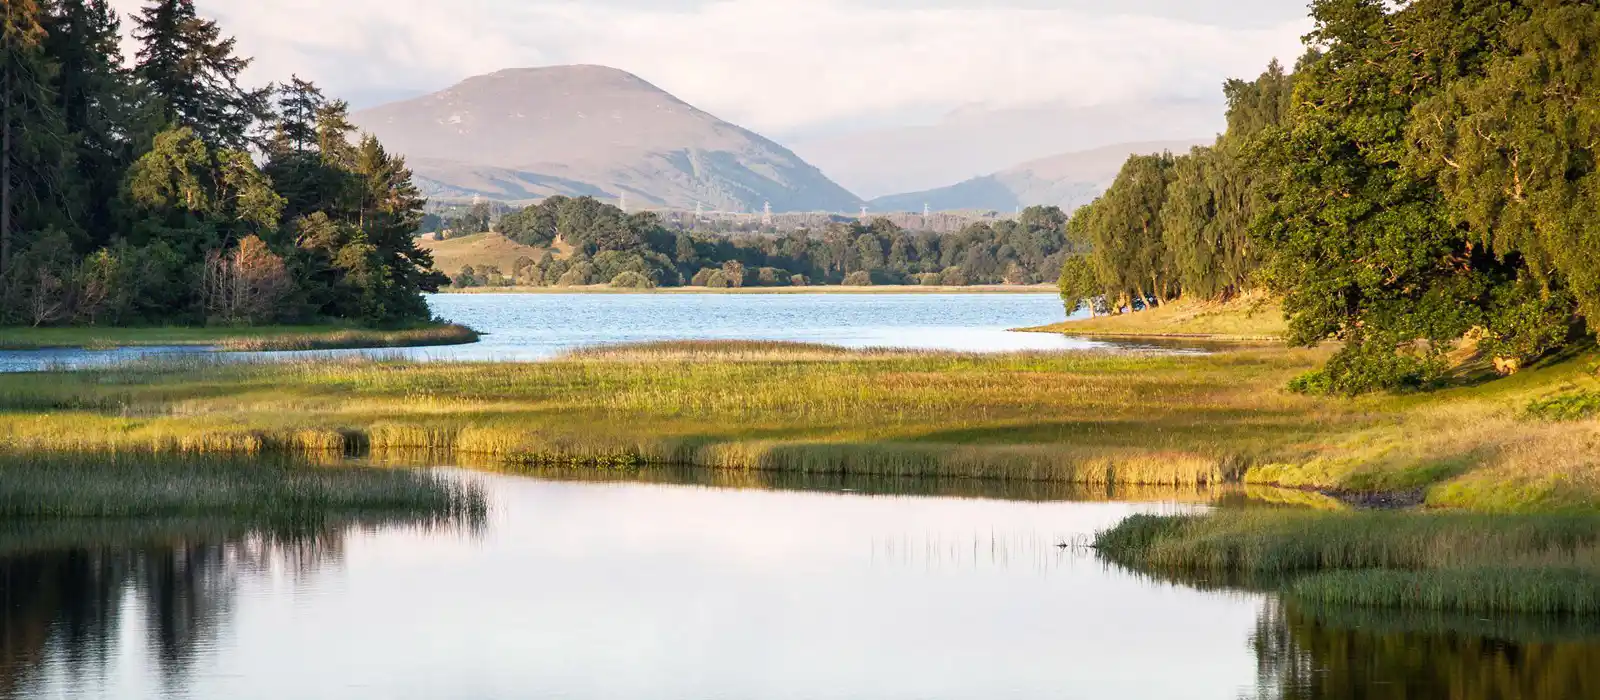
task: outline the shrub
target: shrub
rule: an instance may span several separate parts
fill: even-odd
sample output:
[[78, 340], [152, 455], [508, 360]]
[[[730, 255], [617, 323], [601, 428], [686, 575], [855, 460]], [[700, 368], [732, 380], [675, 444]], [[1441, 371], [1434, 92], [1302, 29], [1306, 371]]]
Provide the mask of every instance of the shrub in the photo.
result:
[[642, 273], [631, 271], [625, 271], [615, 276], [610, 282], [611, 288], [628, 289], [648, 289], [655, 288], [656, 284]]
[[594, 283], [595, 266], [588, 262], [581, 262], [573, 266], [560, 276], [554, 286], [561, 287], [586, 286]]
[[709, 288], [729, 288], [734, 286], [722, 270], [711, 270], [704, 280], [702, 286]]
[[791, 286], [803, 287], [804, 286], [809, 286], [810, 280], [805, 275], [797, 274], [790, 277], [790, 282]]
[[855, 271], [846, 276], [842, 282], [843, 286], [873, 286], [872, 278], [870, 273], [866, 271]]
[[770, 287], [783, 286], [787, 285], [791, 277], [787, 272], [771, 267], [763, 267], [758, 269], [756, 276], [758, 286]]
[[938, 273], [923, 273], [916, 276], [917, 282], [922, 286], [941, 286], [941, 275]]
[[944, 286], [966, 286], [969, 282], [965, 271], [958, 267], [950, 266], [940, 273], [940, 283]]

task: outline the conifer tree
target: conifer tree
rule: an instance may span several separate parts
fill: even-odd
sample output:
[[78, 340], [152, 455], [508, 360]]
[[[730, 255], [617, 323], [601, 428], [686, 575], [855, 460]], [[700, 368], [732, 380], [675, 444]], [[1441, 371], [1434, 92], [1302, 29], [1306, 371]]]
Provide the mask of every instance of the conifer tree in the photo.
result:
[[247, 90], [239, 85], [239, 75], [252, 61], [235, 55], [235, 39], [223, 36], [215, 21], [197, 17], [193, 0], [155, 0], [136, 16], [134, 36], [141, 42], [134, 71], [144, 87], [160, 103], [159, 108], [168, 124], [191, 128], [207, 143], [215, 147], [242, 148], [248, 145], [251, 130], [267, 111], [271, 89]]

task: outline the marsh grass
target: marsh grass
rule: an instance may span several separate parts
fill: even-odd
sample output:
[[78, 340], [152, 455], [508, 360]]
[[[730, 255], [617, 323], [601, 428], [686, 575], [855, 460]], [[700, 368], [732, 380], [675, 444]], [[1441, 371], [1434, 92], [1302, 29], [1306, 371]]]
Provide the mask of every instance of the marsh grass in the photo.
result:
[[1471, 569], [1420, 572], [1384, 570], [1343, 571], [1315, 574], [1294, 583], [1287, 591], [1292, 598], [1323, 606], [1369, 607], [1452, 611], [1483, 614], [1512, 613], [1591, 615], [1600, 614], [1600, 576], [1593, 570], [1505, 568], [1475, 568]]
[[324, 326], [190, 327], [105, 328], [99, 327], [27, 328], [0, 329], [0, 350], [30, 350], [54, 348], [79, 348], [95, 350], [151, 346], [211, 346], [234, 351], [262, 351], [424, 346], [460, 344], [477, 342], [478, 336], [472, 329], [456, 325], [431, 325], [422, 327], [392, 330], [378, 330]]
[[1600, 517], [1579, 515], [1493, 516], [1456, 513], [1341, 513], [1262, 509], [1219, 511], [1202, 515], [1136, 515], [1097, 536], [1094, 545], [1104, 559], [1147, 575], [1202, 587], [1215, 580], [1230, 586], [1285, 590], [1293, 599], [1324, 606], [1359, 606], [1489, 613], [1600, 614]]
[[335, 331], [265, 335], [250, 337], [229, 338], [219, 343], [218, 347], [226, 351], [240, 352], [306, 351], [332, 349], [360, 349], [441, 346], [470, 344], [479, 342], [481, 336], [474, 330], [464, 326], [453, 324], [410, 329], [392, 330], [355, 329]]
[[1096, 548], [1112, 559], [1141, 569], [1280, 572], [1376, 569], [1421, 571], [1499, 567], [1538, 569], [1581, 568], [1600, 572], [1600, 517], [1581, 515], [1497, 516], [1454, 513], [1365, 512], [1333, 513], [1284, 510], [1243, 510], [1184, 516], [1137, 515], [1096, 537]]
[[[699, 342], [594, 349], [542, 363], [418, 363], [373, 359], [226, 362], [186, 358], [67, 373], [0, 376], [0, 444], [18, 450], [183, 453], [376, 453], [418, 451], [473, 456], [512, 466], [614, 469], [695, 465], [721, 470], [1193, 486], [1230, 482], [1351, 491], [1426, 489], [1430, 503], [1500, 511], [1600, 508], [1600, 420], [1532, 424], [1518, 415], [1521, 406], [1555, 386], [1594, 381], [1577, 361], [1528, 371], [1507, 380], [1422, 396], [1327, 399], [1290, 394], [1283, 385], [1324, 358], [1322, 351], [1251, 349], [1208, 355], [1065, 353], [975, 354], [884, 350], [856, 351], [815, 345]], [[1597, 450], [1571, 449], [1588, 440]]]
[[316, 465], [294, 459], [132, 454], [80, 454], [50, 455], [0, 454], [0, 520], [26, 519], [183, 518], [224, 517], [238, 521], [287, 523], [372, 514], [397, 514], [445, 518], [482, 516], [485, 500], [479, 488], [426, 472]]

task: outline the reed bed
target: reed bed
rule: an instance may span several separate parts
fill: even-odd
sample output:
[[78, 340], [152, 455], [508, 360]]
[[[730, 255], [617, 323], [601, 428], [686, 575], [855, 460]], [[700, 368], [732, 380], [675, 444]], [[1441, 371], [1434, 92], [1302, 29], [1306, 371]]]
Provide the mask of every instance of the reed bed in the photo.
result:
[[378, 330], [356, 329], [322, 332], [282, 334], [232, 338], [223, 341], [218, 346], [225, 351], [242, 352], [303, 351], [338, 349], [391, 348], [458, 345], [480, 342], [480, 335], [475, 330], [461, 325], [450, 324], [420, 328], [396, 330]]
[[1096, 537], [1096, 547], [1113, 560], [1143, 569], [1174, 570], [1281, 572], [1376, 569], [1424, 571], [1495, 566], [1537, 569], [1576, 567], [1600, 571], [1600, 517], [1581, 515], [1495, 516], [1455, 513], [1367, 512], [1333, 513], [1281, 510], [1243, 510], [1179, 516], [1136, 515]]
[[168, 518], [225, 517], [237, 520], [285, 522], [369, 514], [400, 514], [430, 517], [481, 517], [485, 508], [484, 495], [475, 488], [425, 472], [313, 465], [298, 460], [222, 457], [183, 457], [125, 454], [84, 454], [52, 455], [0, 454], [0, 519], [77, 518]]
[[1316, 512], [1272, 509], [1268, 510], [1224, 510], [1202, 515], [1136, 515], [1097, 536], [1094, 545], [1104, 559], [1144, 574], [1202, 586], [1212, 581], [1285, 591], [1294, 600], [1330, 607], [1351, 606], [1486, 613], [1600, 614], [1600, 517], [1584, 515], [1494, 516], [1457, 513]]
[[1566, 569], [1476, 568], [1472, 569], [1421, 572], [1378, 570], [1328, 572], [1307, 577], [1293, 584], [1287, 591], [1292, 598], [1323, 606], [1396, 608], [1406, 610], [1436, 610], [1483, 614], [1600, 615], [1600, 577], [1595, 571]]
[[[1509, 380], [1422, 397], [1314, 398], [1288, 393], [1283, 385], [1323, 359], [1319, 351], [1251, 349], [1205, 356], [1038, 352], [986, 355], [940, 352], [862, 351], [798, 344], [698, 342], [584, 350], [544, 363], [417, 363], [372, 358], [230, 363], [188, 358], [77, 372], [0, 376], [0, 447], [40, 451], [263, 454], [290, 453], [376, 454], [418, 450], [481, 457], [506, 465], [599, 468], [688, 465], [724, 470], [1166, 485], [1246, 482], [1337, 490], [1427, 489], [1430, 501], [1448, 497], [1452, 506], [1487, 510], [1600, 509], [1600, 457], [1569, 454], [1576, 435], [1600, 436], [1600, 421], [1529, 423], [1519, 408], [1554, 385], [1588, 382], [1579, 362], [1528, 371]], [[1483, 488], [1486, 477], [1516, 490]]]

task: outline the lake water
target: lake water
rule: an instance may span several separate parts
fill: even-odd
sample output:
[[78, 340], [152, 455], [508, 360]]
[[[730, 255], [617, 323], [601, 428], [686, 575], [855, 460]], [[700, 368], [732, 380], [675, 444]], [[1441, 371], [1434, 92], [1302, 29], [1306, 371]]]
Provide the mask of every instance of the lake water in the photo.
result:
[[[485, 332], [483, 341], [473, 345], [431, 348], [336, 351], [299, 353], [225, 354], [231, 359], [325, 357], [368, 355], [433, 360], [537, 361], [580, 347], [669, 340], [762, 340], [812, 342], [855, 348], [872, 347], [982, 351], [1154, 348], [1146, 345], [1088, 340], [1052, 334], [1018, 333], [1007, 329], [1046, 325], [1066, 320], [1059, 297], [1047, 294], [448, 294], [428, 298], [435, 315]], [[207, 348], [166, 348], [103, 350], [0, 351], [0, 371], [32, 371], [54, 367], [76, 368], [123, 362], [143, 357], [209, 353]]]
[[599, 483], [464, 473], [484, 484], [492, 500], [489, 520], [476, 528], [338, 527], [276, 539], [255, 535], [156, 534], [124, 545], [16, 545], [0, 556], [4, 612], [0, 634], [0, 698], [610, 698], [622, 700], [761, 699], [1120, 699], [1595, 698], [1600, 687], [1600, 633], [1592, 627], [1378, 615], [1320, 616], [1286, 608], [1265, 594], [1162, 583], [1108, 565], [1075, 544], [1133, 512], [1194, 509], [1194, 494], [1144, 495], [1140, 503], [1107, 500], [1105, 494], [1025, 493], [1026, 501], [998, 499], [893, 495], [913, 491], [961, 492], [960, 487], [832, 483], [782, 490], [633, 482]]

